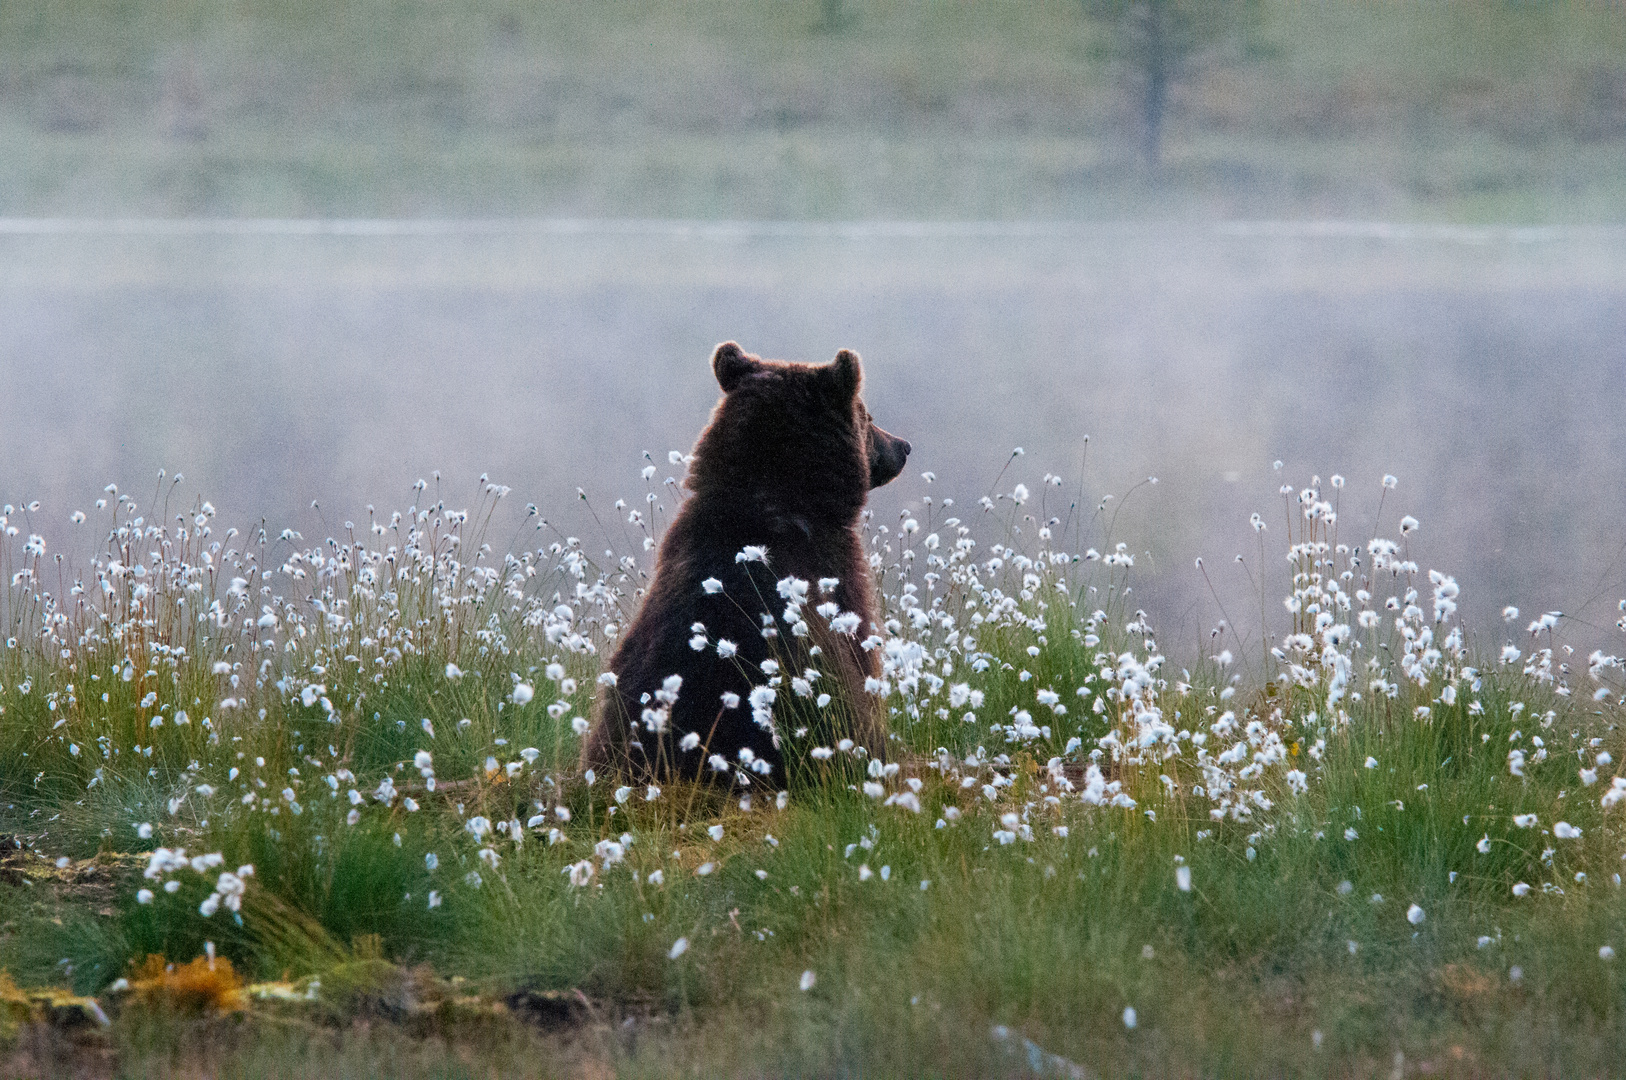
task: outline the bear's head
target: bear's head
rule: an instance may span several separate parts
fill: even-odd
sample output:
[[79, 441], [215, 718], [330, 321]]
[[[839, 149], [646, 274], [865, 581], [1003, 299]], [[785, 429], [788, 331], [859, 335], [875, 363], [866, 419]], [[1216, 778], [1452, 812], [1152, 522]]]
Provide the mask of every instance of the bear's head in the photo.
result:
[[858, 354], [842, 349], [831, 364], [815, 365], [768, 360], [746, 353], [734, 342], [724, 342], [713, 353], [712, 367], [723, 394], [698, 442], [686, 485], [700, 494], [714, 493], [758, 499], [764, 507], [848, 522], [860, 512], [868, 491], [894, 479], [904, 469], [910, 444], [876, 426], [861, 398], [862, 368]]

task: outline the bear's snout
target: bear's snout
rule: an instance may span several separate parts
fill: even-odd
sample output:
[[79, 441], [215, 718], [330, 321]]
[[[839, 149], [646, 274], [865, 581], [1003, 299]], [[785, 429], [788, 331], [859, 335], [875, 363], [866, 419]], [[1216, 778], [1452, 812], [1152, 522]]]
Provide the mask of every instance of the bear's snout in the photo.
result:
[[900, 474], [912, 449], [910, 443], [872, 424], [870, 446], [870, 488], [876, 488], [889, 482]]

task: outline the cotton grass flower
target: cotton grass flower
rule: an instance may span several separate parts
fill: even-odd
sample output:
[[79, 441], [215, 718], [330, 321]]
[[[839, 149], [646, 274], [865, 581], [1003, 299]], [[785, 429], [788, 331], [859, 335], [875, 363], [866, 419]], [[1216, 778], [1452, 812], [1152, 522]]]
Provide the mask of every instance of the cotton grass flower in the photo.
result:
[[800, 991], [805, 992], [811, 991], [814, 987], [816, 983], [816, 976], [814, 971], [810, 969], [804, 971], [801, 976], [799, 982], [799, 987]]
[[1410, 924], [1416, 926], [1424, 922], [1426, 918], [1426, 914], [1423, 908], [1414, 903], [1409, 906], [1406, 914], [1407, 920]]
[[685, 954], [689, 947], [689, 942], [687, 937], [679, 937], [673, 944], [668, 953], [668, 959], [675, 960]]

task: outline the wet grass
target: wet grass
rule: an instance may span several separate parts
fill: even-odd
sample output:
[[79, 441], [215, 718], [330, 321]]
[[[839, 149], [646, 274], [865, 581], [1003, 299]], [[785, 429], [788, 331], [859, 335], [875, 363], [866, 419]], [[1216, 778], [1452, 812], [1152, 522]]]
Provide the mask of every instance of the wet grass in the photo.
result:
[[[384, 1060], [394, 1075], [796, 1075], [1261, 1074], [1301, 1075], [1606, 1073], [1624, 1045], [1622, 808], [1605, 806], [1624, 746], [1618, 665], [1566, 655], [1555, 628], [1511, 626], [1520, 657], [1470, 655], [1454, 630], [1455, 583], [1411, 564], [1402, 545], [1342, 542], [1318, 490], [1290, 505], [1290, 564], [1266, 547], [1253, 570], [1297, 604], [1261, 645], [1219, 630], [1208, 656], [1167, 657], [1124, 593], [1137, 571], [1089, 508], [1051, 508], [1019, 486], [966, 516], [867, 524], [889, 620], [884, 636], [897, 770], [842, 752], [804, 772], [783, 799], [758, 784], [635, 790], [575, 771], [578, 731], [603, 657], [638, 598], [642, 524], [624, 538], [627, 561], [542, 532], [506, 554], [488, 540], [507, 509], [493, 485], [466, 514], [420, 489], [413, 509], [322, 543], [219, 528], [205, 503], [142, 509], [115, 492], [84, 527], [103, 539], [59, 564], [30, 538], [27, 507], [6, 512], [21, 527], [5, 552], [7, 644], [0, 656], [1, 965], [22, 985], [97, 994], [113, 1017], [108, 1035], [8, 1036], [27, 1068], [353, 1076]], [[180, 962], [214, 954], [256, 985], [246, 1011], [184, 1014], [121, 986], [152, 953]], [[816, 706], [781, 682], [776, 721], [790, 730]], [[218, 865], [153, 858], [159, 845]]]

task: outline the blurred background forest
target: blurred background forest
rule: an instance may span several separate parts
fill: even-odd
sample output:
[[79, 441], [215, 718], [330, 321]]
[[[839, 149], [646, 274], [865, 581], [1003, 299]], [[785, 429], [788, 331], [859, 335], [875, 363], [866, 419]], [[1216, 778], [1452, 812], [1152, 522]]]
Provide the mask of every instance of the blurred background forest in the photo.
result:
[[[109, 480], [145, 492], [160, 467], [181, 472], [232, 521], [292, 525], [310, 537], [412, 499], [409, 484], [439, 468], [453, 505], [486, 473], [575, 533], [597, 528], [576, 496], [642, 498], [641, 454], [688, 448], [717, 394], [704, 359], [726, 337], [768, 356], [823, 361], [844, 345], [865, 355], [872, 411], [917, 447], [909, 475], [874, 501], [883, 521], [932, 492], [974, 502], [1018, 444], [1029, 452], [1002, 483], [1061, 474], [1087, 525], [1078, 546], [1125, 540], [1150, 570], [1135, 588], [1169, 633], [1194, 636], [1216, 616], [1192, 558], [1205, 555], [1234, 614], [1259, 594], [1230, 556], [1256, 550], [1248, 513], [1283, 514], [1279, 487], [1344, 473], [1351, 543], [1394, 532], [1400, 512], [1423, 519], [1413, 557], [1459, 575], [1469, 624], [1495, 627], [1502, 604], [1564, 609], [1588, 636], [1614, 635], [1626, 494], [1626, 5], [1479, 0], [1399, 3], [1166, 0], [694, 0], [682, 3], [378, 0], [12, 0], [0, 4], [0, 372], [9, 405], [0, 430], [0, 499], [44, 505], [29, 524], [56, 541]], [[1154, 474], [1117, 515], [1094, 509]], [[1374, 522], [1383, 473], [1401, 484]]]

